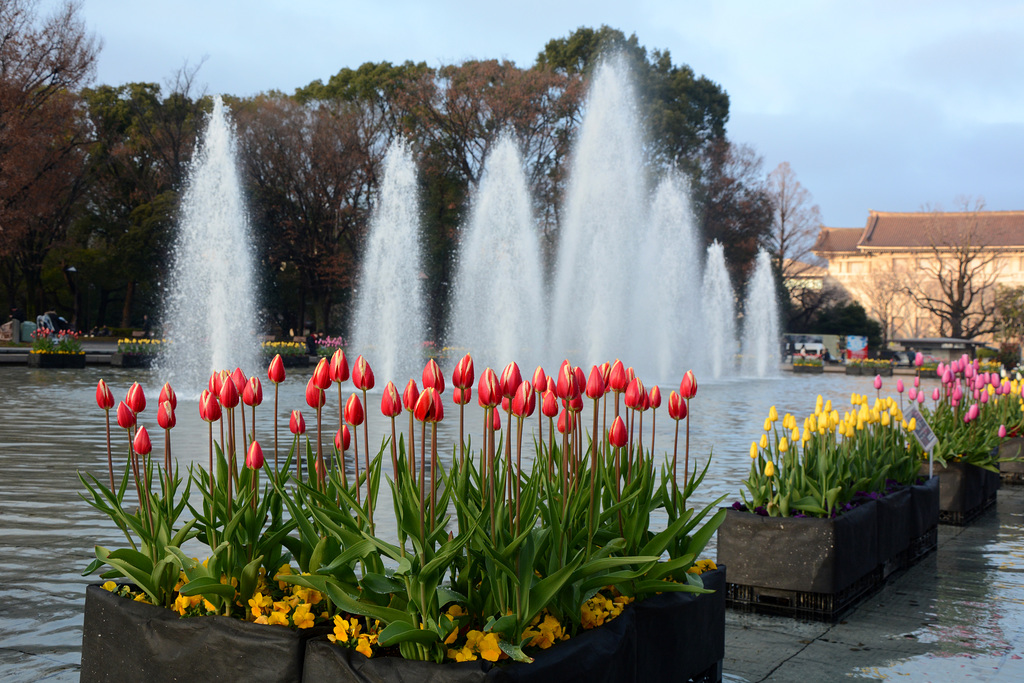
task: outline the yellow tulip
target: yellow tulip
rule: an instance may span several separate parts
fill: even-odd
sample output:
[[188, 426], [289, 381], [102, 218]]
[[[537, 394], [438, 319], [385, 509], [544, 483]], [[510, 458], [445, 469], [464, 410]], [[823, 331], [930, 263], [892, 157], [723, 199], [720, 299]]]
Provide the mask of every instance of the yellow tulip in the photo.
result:
[[767, 435], [763, 434], [761, 437], [760, 442], [760, 448], [764, 449], [768, 447], [768, 440]]
[[911, 418], [911, 419], [908, 426], [909, 431], [915, 431], [916, 429], [916, 418]]
[[765, 422], [764, 423], [764, 431], [766, 432], [770, 432], [772, 427], [772, 423], [770, 419], [771, 418], [766, 418]]
[[795, 425], [792, 430], [790, 440], [795, 443], [800, 440], [800, 433], [798, 428]]
[[824, 407], [824, 412], [827, 413], [831, 413], [833, 410], [831, 400], [827, 400]]
[[889, 426], [890, 422], [890, 415], [887, 411], [881, 414], [880, 422], [882, 426]]
[[769, 418], [767, 418], [773, 422], [778, 421], [778, 415], [776, 407], [774, 405], [770, 407], [769, 414]]
[[768, 461], [765, 465], [764, 471], [764, 475], [768, 477], [774, 476], [775, 472], [775, 467], [773, 461]]
[[788, 451], [789, 444], [786, 437], [782, 437], [779, 442], [778, 449], [780, 453], [784, 453]]
[[758, 451], [757, 443], [752, 441], [750, 448], [750, 456], [753, 460], [757, 457]]

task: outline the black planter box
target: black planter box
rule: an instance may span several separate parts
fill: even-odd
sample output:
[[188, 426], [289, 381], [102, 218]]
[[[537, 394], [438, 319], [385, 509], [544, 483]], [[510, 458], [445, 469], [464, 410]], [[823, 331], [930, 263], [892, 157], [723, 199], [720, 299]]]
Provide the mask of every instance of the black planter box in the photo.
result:
[[114, 353], [111, 357], [111, 365], [115, 367], [132, 368], [149, 368], [155, 363], [157, 356], [153, 354], [134, 354]]
[[[283, 355], [281, 356], [284, 367], [288, 368], [309, 367], [310, 363], [310, 356], [303, 354], [299, 354], [297, 355]], [[269, 365], [273, 358], [274, 355], [264, 356], [264, 365]]]
[[860, 365], [845, 365], [845, 375], [851, 375], [858, 376], [862, 374]]
[[797, 374], [819, 374], [823, 373], [824, 369], [823, 365], [793, 365], [792, 371]]
[[717, 590], [711, 594], [665, 593], [630, 605], [615, 619], [601, 627], [579, 633], [574, 637], [536, 655], [533, 664], [505, 663], [494, 665], [483, 661], [438, 664], [383, 657], [370, 659], [322, 638], [312, 641], [307, 646], [303, 680], [309, 683], [381, 683], [386, 682], [471, 683], [487, 681], [497, 683], [544, 683], [550, 681], [561, 683], [634, 683], [666, 679], [713, 683], [721, 680], [724, 651], [725, 605], [725, 567], [703, 575], [706, 587]]
[[[1014, 485], [1024, 485], [1024, 461], [1016, 461], [1014, 462], [1003, 462], [999, 463], [1000, 475], [1002, 479], [1003, 483]], [[999, 457], [1003, 458], [1024, 456], [1024, 438], [1007, 438], [999, 445]]]
[[877, 525], [876, 530], [879, 558], [883, 578], [887, 577], [897, 570], [905, 567], [908, 563], [907, 552], [911, 545], [912, 537], [912, 495], [909, 488], [903, 488], [876, 500], [877, 510]]
[[[940, 523], [955, 525], [965, 525], [971, 522], [996, 502], [997, 491], [1000, 484], [1000, 475], [970, 464], [960, 463], [949, 463], [945, 468], [936, 463], [934, 467], [934, 474], [939, 480], [939, 492], [940, 504], [939, 519]], [[927, 473], [927, 465], [922, 465], [922, 473]]]
[[232, 618], [215, 616], [182, 618], [174, 611], [138, 602], [113, 594], [96, 585], [87, 586], [83, 632], [81, 682], [88, 683], [94, 681], [141, 681], [148, 683], [179, 681], [227, 681], [248, 680], [294, 682], [301, 680], [305, 643], [309, 638], [321, 635], [326, 631], [322, 627], [298, 631], [286, 627], [255, 624]]
[[913, 563], [928, 553], [937, 548], [937, 528], [939, 521], [939, 477], [932, 477], [909, 487], [912, 503], [911, 507], [910, 526], [911, 544], [908, 557], [908, 565]]
[[80, 369], [85, 367], [86, 363], [86, 357], [85, 353], [75, 354], [35, 353], [28, 354], [28, 366], [35, 368], [64, 369]]

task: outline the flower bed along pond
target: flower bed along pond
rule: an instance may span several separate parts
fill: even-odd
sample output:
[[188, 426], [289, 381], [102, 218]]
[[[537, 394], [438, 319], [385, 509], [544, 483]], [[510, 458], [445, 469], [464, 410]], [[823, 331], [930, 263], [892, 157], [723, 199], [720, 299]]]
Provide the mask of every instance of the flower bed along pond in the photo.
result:
[[65, 331], [54, 333], [47, 330], [36, 330], [33, 334], [33, 345], [30, 351], [27, 362], [30, 367], [43, 368], [85, 368], [85, 354], [81, 347], [80, 333]]
[[[296, 647], [311, 670], [331, 669], [346, 681], [342, 660], [411, 680], [426, 666], [433, 680], [449, 680], [441, 670], [468, 668], [501, 680], [539, 680], [542, 671], [583, 670], [611, 641], [626, 654], [598, 680], [632, 680], [652, 665], [695, 674], [719, 673], [724, 641], [723, 594], [709, 591], [699, 572], [714, 565], [696, 560], [726, 512], [686, 505], [708, 468], [690, 464], [687, 438], [682, 455], [660, 464], [644, 444], [643, 416], [653, 419], [662, 401], [659, 387], [648, 389], [618, 362], [584, 371], [564, 362], [553, 378], [540, 368], [526, 381], [513, 362], [500, 375], [485, 369], [475, 390], [486, 413], [478, 449], [471, 450], [462, 426], [457, 444], [439, 449], [436, 426], [444, 417], [445, 377], [432, 359], [424, 369], [422, 388], [410, 379], [401, 395], [390, 381], [382, 392], [381, 409], [394, 428], [370, 449], [364, 407], [374, 374], [361, 356], [351, 369], [341, 351], [321, 361], [307, 384], [305, 398], [315, 417], [315, 438], [298, 410], [291, 412], [290, 443], [281, 444], [275, 424], [273, 458], [263, 455], [271, 428], [254, 417], [263, 399], [261, 380], [236, 372], [214, 374], [199, 401], [200, 417], [210, 425], [207, 464], [180, 474], [169, 451], [177, 398], [166, 384], [157, 402], [157, 423], [164, 432], [164, 459], [157, 462], [147, 428], [139, 423], [147, 400], [135, 383], [115, 414], [128, 445], [128, 459], [115, 465], [111, 446], [104, 476], [81, 475], [89, 503], [110, 516], [129, 542], [118, 550], [96, 547], [96, 559], [85, 572], [101, 571], [103, 580], [126, 579], [136, 588], [107, 584], [117, 595], [92, 591], [84, 629], [83, 672], [124, 671], [127, 678], [193, 677], [192, 657], [180, 653], [196, 641], [231, 649], [233, 674], [295, 680], [291, 674], [237, 666], [271, 637], [282, 666], [293, 672]], [[467, 354], [451, 374], [453, 404], [461, 411], [472, 395], [475, 372]], [[657, 623], [679, 628], [681, 614], [692, 614], [694, 640], [656, 653], [650, 648], [673, 637], [650, 629]], [[382, 537], [373, 521], [382, 483], [390, 487], [398, 536]], [[679, 426], [698, 387], [690, 372], [668, 399], [668, 414]], [[541, 429], [532, 469], [522, 468], [523, 423], [538, 418]], [[305, 637], [319, 627], [330, 632], [316, 647], [333, 663], [311, 664]], [[119, 640], [167, 652], [153, 658], [133, 656], [130, 671]], [[101, 380], [96, 399], [109, 417], [114, 397]], [[276, 384], [286, 380], [283, 360], [275, 356], [267, 377]], [[188, 556], [180, 549], [189, 542], [206, 546], [202, 560]], [[708, 587], [724, 584], [724, 570], [710, 571]], [[654, 514], [668, 521], [665, 529], [652, 532], [649, 521]], [[229, 635], [197, 635], [209, 628], [226, 628]], [[120, 604], [133, 618], [108, 614]], [[342, 385], [351, 380], [354, 390], [342, 401]], [[534, 659], [562, 664], [533, 669]], [[610, 426], [597, 427], [607, 405]], [[191, 490], [201, 493], [201, 506], [190, 503]], [[142, 608], [161, 611], [159, 620], [142, 613]], [[326, 408], [335, 389], [339, 402]]]

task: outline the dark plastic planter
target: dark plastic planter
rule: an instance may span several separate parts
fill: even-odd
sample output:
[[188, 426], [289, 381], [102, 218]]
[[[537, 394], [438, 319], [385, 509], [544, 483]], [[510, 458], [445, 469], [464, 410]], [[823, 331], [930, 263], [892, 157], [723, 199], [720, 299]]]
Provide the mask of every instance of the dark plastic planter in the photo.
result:
[[[308, 367], [310, 364], [309, 360], [310, 356], [303, 354], [293, 355], [283, 355], [282, 360], [284, 367], [289, 368]], [[264, 365], [269, 365], [269, 364], [273, 358], [273, 355], [263, 357]]]
[[35, 368], [62, 369], [80, 369], [85, 367], [86, 363], [86, 357], [84, 353], [76, 354], [34, 353], [28, 354], [28, 366]]
[[858, 376], [862, 374], [860, 365], [845, 365], [845, 375], [851, 375]]
[[[1024, 484], [1024, 461], [1016, 461], [1012, 462], [1005, 462], [999, 463], [1000, 474], [1004, 483], [1018, 485]], [[999, 445], [999, 458], [1019, 457], [1024, 456], [1024, 438], [1007, 438]]]
[[[939, 518], [941, 523], [956, 525], [965, 525], [977, 518], [986, 509], [995, 503], [1001, 475], [973, 465], [962, 463], [949, 463], [945, 468], [935, 463], [933, 472], [939, 480], [939, 489], [940, 507]], [[927, 473], [927, 465], [922, 465], [922, 472]]]
[[87, 587], [83, 633], [81, 679], [83, 683], [102, 681], [158, 683], [176, 681], [227, 681], [248, 680], [294, 682], [301, 680], [305, 643], [310, 638], [324, 634], [324, 628], [296, 631], [284, 627], [255, 624], [227, 617], [202, 617], [182, 618], [174, 611], [130, 600], [113, 594], [95, 584]]
[[912, 539], [919, 539], [937, 527], [939, 520], [939, 480], [936, 476], [909, 487], [912, 501], [909, 533]]
[[151, 354], [134, 354], [114, 353], [111, 357], [111, 365], [115, 367], [130, 368], [148, 368], [152, 366], [158, 356]]
[[878, 545], [879, 563], [883, 570], [883, 578], [889, 576], [892, 572], [905, 566], [907, 564], [905, 554], [912, 542], [912, 495], [909, 488], [903, 488], [876, 500], [877, 510], [877, 520], [876, 533]]
[[792, 371], [797, 374], [822, 374], [824, 369], [822, 365], [793, 365]]

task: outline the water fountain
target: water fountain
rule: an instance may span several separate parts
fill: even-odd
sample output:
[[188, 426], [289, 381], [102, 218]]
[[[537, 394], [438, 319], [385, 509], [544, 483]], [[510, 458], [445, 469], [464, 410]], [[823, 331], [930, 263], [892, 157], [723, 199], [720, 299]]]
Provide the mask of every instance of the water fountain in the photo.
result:
[[725, 261], [723, 246], [716, 240], [707, 248], [707, 260], [702, 288], [704, 348], [707, 352], [706, 360], [708, 372], [712, 378], [723, 378], [735, 370], [736, 334], [734, 295]]
[[233, 125], [222, 99], [218, 96], [191, 164], [188, 183], [182, 201], [178, 235], [173, 251], [171, 276], [164, 312], [168, 337], [173, 340], [162, 364], [162, 373], [183, 395], [198, 394], [213, 370], [241, 367], [250, 373], [255, 368], [258, 355], [254, 273], [250, 234], [236, 161]]
[[350, 355], [364, 354], [382, 379], [400, 381], [406, 377], [417, 376], [422, 367], [420, 346], [425, 338], [420, 256], [421, 251], [416, 168], [408, 145], [403, 140], [396, 140], [389, 149], [385, 158], [378, 203], [372, 217], [360, 274]]
[[462, 239], [451, 303], [451, 321], [447, 344], [471, 351], [477, 363], [483, 366], [500, 367], [514, 358], [523, 368], [531, 368], [543, 361], [542, 350], [547, 337], [541, 250], [532, 215], [531, 202], [520, 155], [510, 135], [501, 136], [487, 160], [484, 174], [474, 201], [470, 221]]
[[779, 310], [770, 254], [762, 248], [757, 256], [754, 270], [748, 283], [744, 313], [742, 373], [747, 376], [764, 377], [778, 375], [779, 353]]

